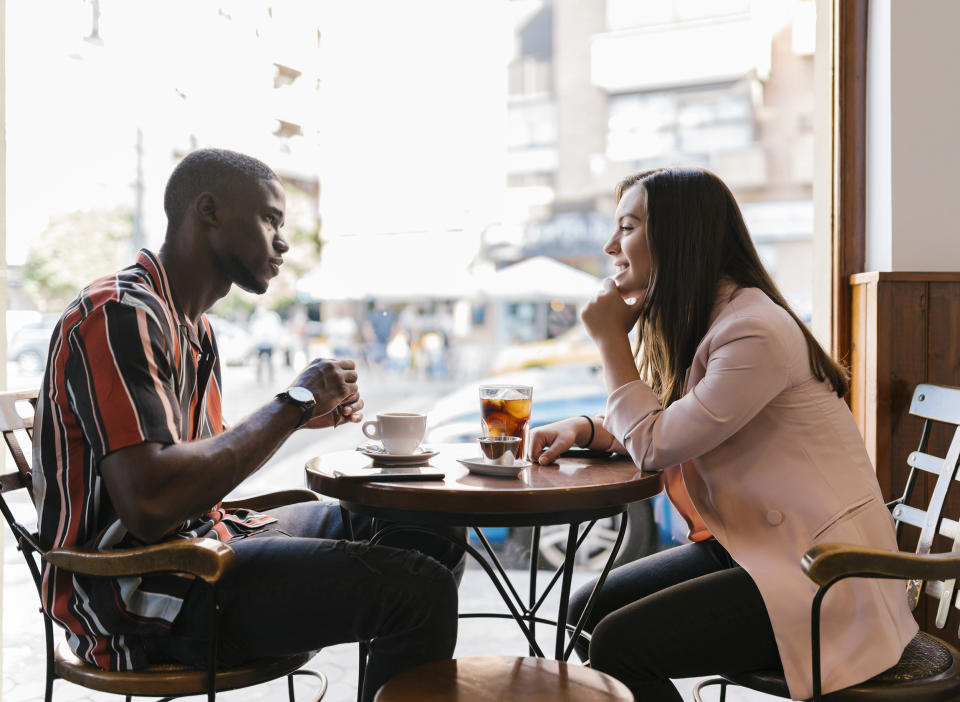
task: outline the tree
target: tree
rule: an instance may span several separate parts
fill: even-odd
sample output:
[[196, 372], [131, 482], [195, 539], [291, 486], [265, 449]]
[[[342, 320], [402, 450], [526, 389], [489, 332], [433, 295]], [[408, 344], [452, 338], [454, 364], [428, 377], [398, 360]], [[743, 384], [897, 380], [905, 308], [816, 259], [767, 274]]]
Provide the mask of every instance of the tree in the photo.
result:
[[23, 269], [24, 290], [40, 312], [61, 312], [82, 288], [98, 277], [112, 273], [132, 263], [130, 244], [132, 229], [132, 215], [123, 206], [108, 210], [90, 210], [59, 214], [51, 218], [49, 225], [30, 246]]

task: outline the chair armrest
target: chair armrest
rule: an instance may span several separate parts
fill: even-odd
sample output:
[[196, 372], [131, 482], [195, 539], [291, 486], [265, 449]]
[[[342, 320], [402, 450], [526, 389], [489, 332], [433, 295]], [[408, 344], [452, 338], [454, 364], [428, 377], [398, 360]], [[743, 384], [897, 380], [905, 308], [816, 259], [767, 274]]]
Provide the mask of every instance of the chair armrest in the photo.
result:
[[844, 577], [859, 576], [899, 579], [944, 580], [960, 577], [960, 554], [944, 553], [921, 555], [910, 553], [895, 552], [840, 543], [824, 543], [813, 547], [803, 555], [801, 566], [805, 573], [820, 586], [829, 585]]
[[307, 489], [292, 489], [254, 496], [233, 501], [223, 502], [221, 507], [228, 508], [243, 508], [255, 511], [261, 511], [286, 505], [311, 501], [319, 501], [319, 495]]
[[43, 554], [43, 559], [56, 567], [78, 574], [100, 576], [133, 576], [159, 572], [184, 572], [198, 577], [209, 583], [216, 583], [235, 563], [236, 555], [228, 545], [213, 539], [194, 538], [167, 542], [136, 548], [95, 551], [67, 548], [51, 550]]

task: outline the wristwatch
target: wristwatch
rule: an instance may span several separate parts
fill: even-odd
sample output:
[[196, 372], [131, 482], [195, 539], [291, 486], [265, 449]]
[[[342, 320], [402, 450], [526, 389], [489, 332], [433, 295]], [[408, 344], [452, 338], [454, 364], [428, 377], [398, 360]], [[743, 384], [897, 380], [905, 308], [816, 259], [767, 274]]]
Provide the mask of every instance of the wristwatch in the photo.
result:
[[316, 403], [313, 393], [305, 387], [299, 386], [291, 386], [285, 391], [278, 393], [276, 397], [299, 407], [302, 409], [303, 413], [297, 425], [297, 428], [301, 427], [312, 417], [312, 413]]

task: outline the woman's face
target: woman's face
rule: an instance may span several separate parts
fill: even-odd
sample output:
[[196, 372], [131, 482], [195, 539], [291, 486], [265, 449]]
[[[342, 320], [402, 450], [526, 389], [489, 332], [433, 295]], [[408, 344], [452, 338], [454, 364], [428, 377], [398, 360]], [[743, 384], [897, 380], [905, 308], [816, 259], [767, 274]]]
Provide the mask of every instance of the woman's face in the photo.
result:
[[636, 184], [623, 192], [617, 207], [615, 217], [615, 231], [604, 247], [604, 252], [612, 258], [616, 270], [613, 281], [623, 298], [636, 298], [644, 294], [648, 286], [652, 270], [652, 266], [646, 231], [647, 220], [646, 191], [642, 184]]

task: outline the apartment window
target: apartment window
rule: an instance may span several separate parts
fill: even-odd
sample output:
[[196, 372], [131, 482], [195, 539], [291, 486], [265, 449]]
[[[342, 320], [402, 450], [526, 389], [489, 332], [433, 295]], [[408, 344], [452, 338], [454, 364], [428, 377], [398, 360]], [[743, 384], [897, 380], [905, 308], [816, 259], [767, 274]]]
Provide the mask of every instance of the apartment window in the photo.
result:
[[507, 142], [508, 148], [514, 149], [557, 144], [557, 113], [555, 103], [551, 101], [510, 105], [508, 113], [508, 123]]
[[717, 151], [742, 149], [752, 144], [755, 138], [753, 107], [747, 92], [731, 94], [728, 88], [708, 91], [669, 91], [625, 94], [610, 96], [608, 116], [607, 157], [613, 161], [635, 161], [651, 158], [673, 156], [694, 157]]

